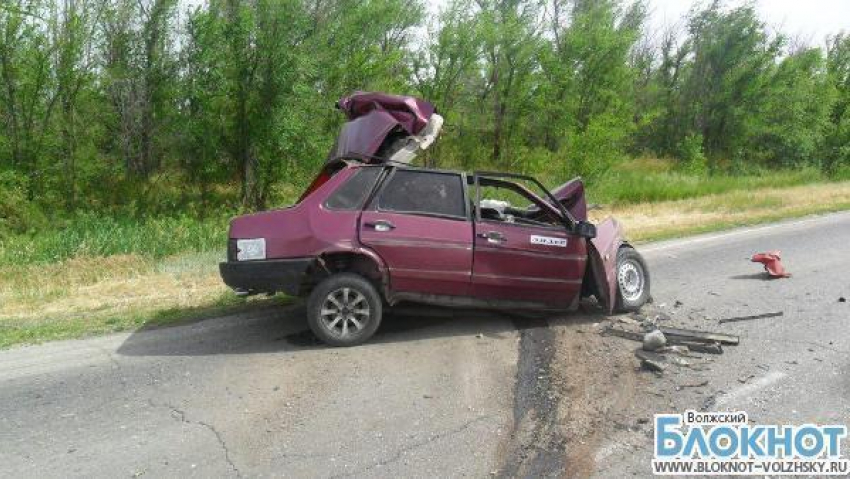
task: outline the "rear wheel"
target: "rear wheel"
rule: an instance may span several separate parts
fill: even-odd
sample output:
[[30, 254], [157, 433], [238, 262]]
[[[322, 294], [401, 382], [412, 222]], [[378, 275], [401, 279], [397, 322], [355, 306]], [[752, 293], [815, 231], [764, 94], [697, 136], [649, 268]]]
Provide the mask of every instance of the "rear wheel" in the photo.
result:
[[642, 256], [633, 248], [628, 245], [619, 249], [617, 256], [616, 270], [617, 286], [617, 292], [616, 309], [621, 312], [636, 311], [647, 302], [650, 294], [650, 278], [648, 269]]
[[382, 316], [382, 304], [380, 296], [374, 286], [363, 277], [348, 273], [342, 273], [327, 278], [316, 286], [310, 295], [307, 306], [308, 325], [316, 336], [324, 342], [333, 346], [352, 346], [363, 343], [373, 335], [380, 324]]

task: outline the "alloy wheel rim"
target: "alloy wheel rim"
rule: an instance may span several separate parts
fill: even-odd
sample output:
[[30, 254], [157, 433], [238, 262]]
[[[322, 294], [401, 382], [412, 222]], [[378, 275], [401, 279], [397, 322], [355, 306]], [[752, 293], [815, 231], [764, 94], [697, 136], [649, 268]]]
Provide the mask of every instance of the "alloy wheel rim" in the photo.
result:
[[325, 329], [336, 337], [343, 338], [355, 335], [362, 331], [370, 320], [371, 314], [370, 305], [363, 294], [351, 288], [343, 287], [332, 291], [327, 295], [320, 311], [321, 322]]
[[644, 286], [644, 280], [642, 268], [632, 261], [628, 260], [620, 264], [618, 271], [618, 282], [623, 299], [630, 301], [635, 301], [641, 296]]

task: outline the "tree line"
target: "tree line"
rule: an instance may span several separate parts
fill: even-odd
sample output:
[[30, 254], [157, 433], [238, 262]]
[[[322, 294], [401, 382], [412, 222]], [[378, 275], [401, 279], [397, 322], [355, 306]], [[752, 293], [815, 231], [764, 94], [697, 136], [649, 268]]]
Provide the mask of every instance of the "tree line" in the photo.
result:
[[577, 173], [595, 180], [624, 157], [650, 155], [675, 159], [679, 167], [698, 174], [751, 172], [766, 169], [815, 166], [828, 174], [850, 164], [850, 36], [838, 31], [820, 46], [790, 38], [768, 26], [750, 5], [730, 9], [719, 0], [700, 5], [675, 24], [658, 32], [649, 27], [646, 4], [639, 1], [601, 0], [449, 0], [436, 12], [414, 0], [211, 0], [182, 3], [178, 0], [4, 0], [0, 6], [0, 187], [48, 211], [99, 210], [151, 214], [180, 210], [203, 212], [226, 205], [256, 209], [297, 193], [322, 164], [343, 119], [333, 102], [356, 89], [415, 94], [434, 102], [446, 119], [446, 130], [425, 161], [432, 166], [489, 167], [564, 177]]

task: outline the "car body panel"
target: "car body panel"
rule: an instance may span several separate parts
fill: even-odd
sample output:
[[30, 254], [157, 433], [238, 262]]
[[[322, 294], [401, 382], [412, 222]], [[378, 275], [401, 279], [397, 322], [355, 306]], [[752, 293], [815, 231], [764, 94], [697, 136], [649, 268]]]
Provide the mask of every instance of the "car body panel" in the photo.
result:
[[437, 110], [431, 103], [414, 97], [362, 92], [358, 92], [350, 96], [342, 98], [336, 106], [345, 113], [349, 121], [344, 125], [327, 159], [330, 164], [341, 159], [357, 158], [367, 163], [380, 162], [379, 154], [392, 136], [411, 136], [419, 134]]
[[358, 246], [355, 234], [359, 211], [341, 211], [329, 210], [322, 205], [326, 197], [355, 173], [357, 166], [343, 169], [320, 187], [310, 196], [292, 207], [236, 217], [230, 223], [230, 238], [266, 238], [266, 258], [286, 258], [315, 256], [327, 250], [351, 249]]
[[597, 236], [591, 240], [588, 250], [588, 255], [594, 278], [599, 303], [609, 315], [615, 311], [617, 288], [616, 265], [618, 249], [625, 244], [622, 228], [617, 220], [609, 217], [597, 226]]
[[[362, 243], [382, 257], [389, 267], [390, 289], [394, 292], [405, 292], [465, 296], [469, 294], [472, 259], [472, 226], [469, 221], [392, 212], [365, 210], [361, 216], [359, 236]], [[394, 227], [388, 231], [378, 231], [374, 225], [385, 221]]]
[[584, 185], [581, 179], [577, 177], [559, 186], [551, 191], [552, 195], [562, 204], [575, 220], [580, 221], [587, 221], [587, 205], [585, 195], [585, 190]]
[[[473, 275], [473, 296], [484, 298], [537, 301], [549, 304], [563, 306], [569, 305], [580, 291], [586, 258], [585, 240], [568, 234], [566, 229], [510, 224], [486, 220], [476, 223], [476, 230]], [[532, 242], [532, 238], [556, 239], [557, 245]], [[498, 241], [492, 239], [494, 233], [502, 236]]]

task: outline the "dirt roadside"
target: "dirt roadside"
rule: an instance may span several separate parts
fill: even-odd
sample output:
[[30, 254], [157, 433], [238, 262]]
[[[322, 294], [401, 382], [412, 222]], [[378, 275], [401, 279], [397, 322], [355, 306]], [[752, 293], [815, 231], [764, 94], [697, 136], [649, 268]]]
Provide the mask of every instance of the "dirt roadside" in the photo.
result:
[[[629, 316], [607, 317], [592, 312], [545, 319], [514, 319], [521, 333], [514, 400], [514, 423], [512, 432], [502, 450], [507, 459], [498, 473], [499, 477], [588, 477], [598, 474], [612, 455], [639, 450], [652, 441], [652, 416], [660, 410], [682, 410], [687, 407], [712, 407], [715, 396], [705, 376], [716, 359], [712, 354], [690, 353], [668, 365], [663, 375], [642, 369], [635, 353], [641, 343], [603, 333], [609, 325], [633, 321]], [[691, 328], [706, 328], [705, 319], [701, 311], [650, 306], [641, 314], [662, 317], [664, 325]]]

